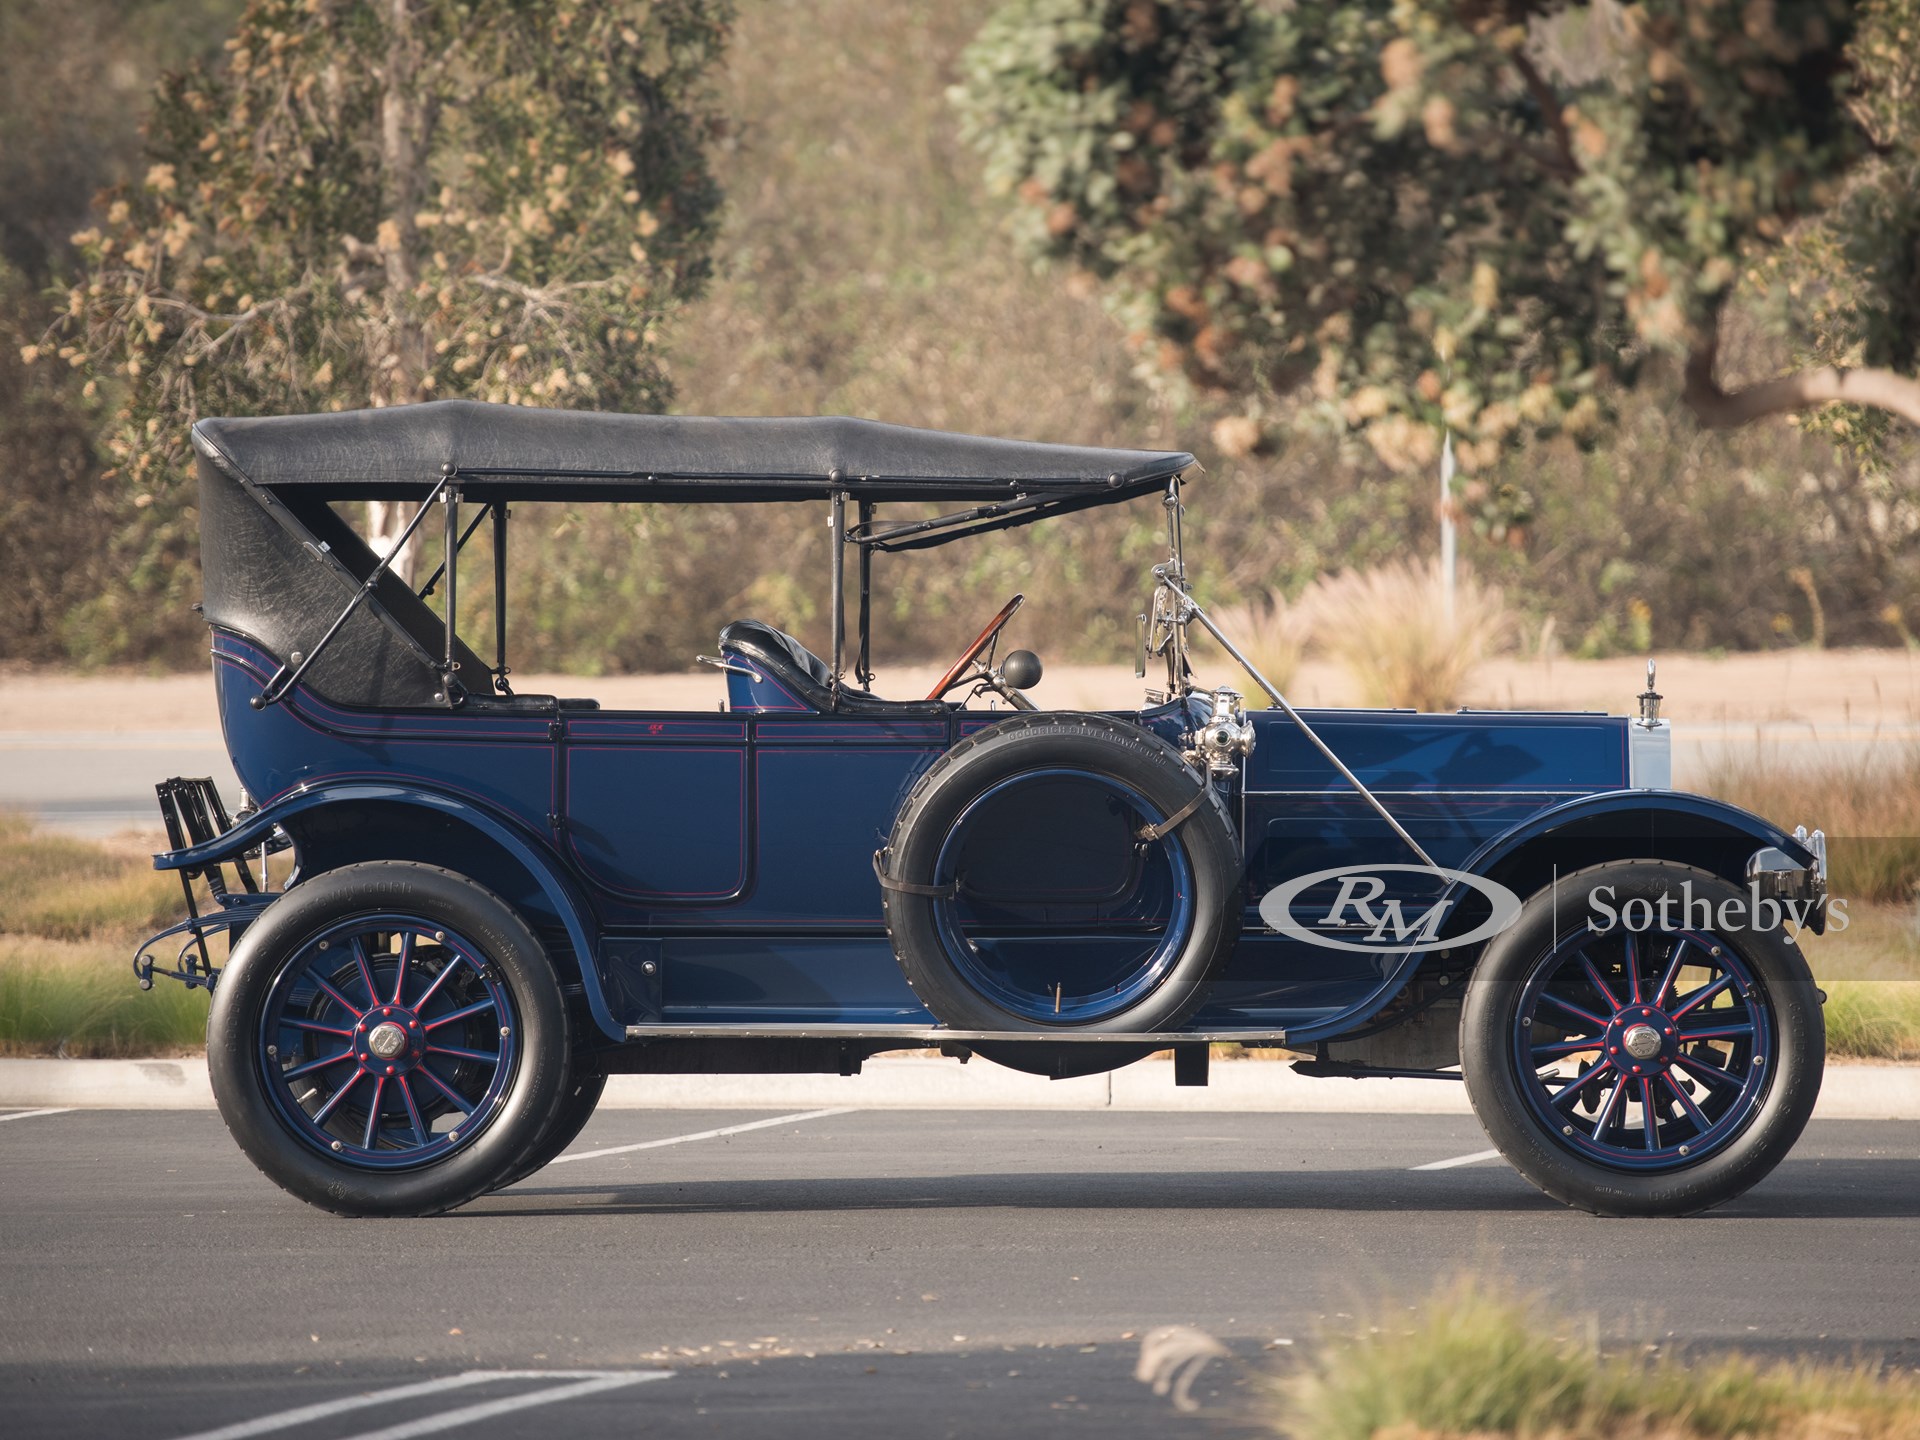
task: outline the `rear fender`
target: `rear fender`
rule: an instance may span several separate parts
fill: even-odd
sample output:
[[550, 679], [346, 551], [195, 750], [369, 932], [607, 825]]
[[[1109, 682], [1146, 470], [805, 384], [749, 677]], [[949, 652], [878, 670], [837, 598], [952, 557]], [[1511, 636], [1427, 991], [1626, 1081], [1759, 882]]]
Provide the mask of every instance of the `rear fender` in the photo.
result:
[[265, 842], [278, 826], [295, 841], [303, 878], [354, 862], [375, 859], [408, 859], [446, 866], [484, 884], [540, 921], [549, 920], [565, 930], [591, 1015], [609, 1039], [625, 1040], [625, 1026], [614, 1018], [596, 963], [598, 928], [589, 905], [560, 865], [519, 824], [471, 802], [422, 787], [375, 783], [350, 783], [299, 790], [251, 815], [208, 843], [155, 856], [155, 869], [174, 870], [230, 861]]

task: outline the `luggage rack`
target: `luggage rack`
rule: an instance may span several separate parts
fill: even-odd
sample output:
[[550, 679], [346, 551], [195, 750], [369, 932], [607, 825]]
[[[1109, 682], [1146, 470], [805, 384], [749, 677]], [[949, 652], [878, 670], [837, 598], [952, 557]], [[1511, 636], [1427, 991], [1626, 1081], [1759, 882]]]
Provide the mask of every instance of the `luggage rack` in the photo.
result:
[[[219, 972], [212, 962], [206, 939], [213, 933], [227, 932], [230, 943], [279, 893], [268, 889], [268, 855], [286, 848], [291, 842], [277, 833], [259, 847], [259, 875], [254, 874], [243, 857], [231, 862], [236, 877], [230, 885], [222, 862], [179, 869], [188, 918], [149, 937], [138, 946], [132, 964], [141, 989], [151, 989], [155, 974], [211, 992]], [[157, 783], [155, 790], [171, 849], [176, 851], [208, 843], [234, 826], [212, 778], [173, 778]], [[159, 942], [184, 934], [172, 968], [165, 968], [148, 952]], [[212, 905], [204, 914], [193, 885], [196, 879], [204, 883]]]

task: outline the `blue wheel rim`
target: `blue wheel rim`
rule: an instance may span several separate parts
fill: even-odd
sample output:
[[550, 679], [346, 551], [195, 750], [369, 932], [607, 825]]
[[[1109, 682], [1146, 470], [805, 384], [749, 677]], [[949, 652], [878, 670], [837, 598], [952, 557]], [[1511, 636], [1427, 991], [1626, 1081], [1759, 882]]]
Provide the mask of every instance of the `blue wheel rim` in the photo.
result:
[[[1039, 1024], [1075, 1026], [1097, 1023], [1127, 1010], [1158, 988], [1177, 963], [1191, 933], [1195, 906], [1192, 861], [1179, 829], [1137, 847], [1142, 873], [1132, 877], [1135, 891], [1151, 891], [1151, 899], [1135, 900], [1130, 918], [1091, 917], [1077, 930], [1071, 922], [1058, 925], [1053, 943], [1063, 947], [1107, 944], [1123, 957], [1111, 982], [1069, 990], [1062, 982], [1048, 983], [1046, 969], [996, 963], [988, 940], [984, 951], [969, 930], [961, 860], [975, 821], [1017, 786], [1060, 780], [1087, 782], [1106, 790], [1134, 824], [1164, 824], [1169, 814], [1130, 785], [1108, 776], [1064, 767], [1021, 772], [989, 788], [967, 806], [947, 833], [935, 864], [935, 884], [961, 883], [961, 894], [934, 902], [935, 925], [950, 963], [969, 986], [1007, 1012]], [[1034, 932], [1041, 941], [1050, 933], [1044, 928]]]
[[431, 921], [391, 914], [354, 918], [311, 936], [276, 976], [260, 1016], [257, 1061], [275, 1108], [296, 1138], [333, 1162], [368, 1170], [395, 1170], [433, 1163], [471, 1145], [494, 1119], [515, 1074], [521, 1025], [511, 992], [471, 941]]
[[1618, 927], [1602, 935], [1580, 930], [1563, 938], [1536, 963], [1522, 990], [1514, 1025], [1513, 1054], [1527, 1105], [1554, 1141], [1582, 1158], [1624, 1171], [1655, 1172], [1683, 1169], [1725, 1149], [1751, 1122], [1764, 1100], [1777, 1059], [1774, 1021], [1767, 993], [1733, 945], [1709, 931], [1661, 929], [1633, 933]]

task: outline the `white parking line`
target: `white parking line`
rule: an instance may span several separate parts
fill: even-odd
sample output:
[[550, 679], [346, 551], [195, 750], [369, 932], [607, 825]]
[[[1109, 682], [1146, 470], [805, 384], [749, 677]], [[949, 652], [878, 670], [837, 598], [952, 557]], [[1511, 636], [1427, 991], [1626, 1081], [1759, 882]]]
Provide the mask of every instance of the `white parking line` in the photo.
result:
[[72, 1107], [47, 1108], [28, 1110], [5, 1114], [0, 1114], [0, 1124], [9, 1121], [71, 1113]]
[[550, 1163], [559, 1164], [604, 1157], [722, 1137], [768, 1128], [851, 1113], [855, 1107], [839, 1107], [791, 1114], [725, 1127], [656, 1140], [562, 1155]]
[[611, 1372], [567, 1386], [482, 1403], [355, 1436], [350, 1440], [403, 1440], [482, 1421], [500, 1415], [636, 1384], [671, 1378], [672, 1371], [634, 1371], [630, 1372]]
[[1491, 1149], [1411, 1167], [1411, 1171], [1439, 1171], [1469, 1165], [1500, 1157], [1500, 1152], [1496, 1149]]
[[493, 1371], [472, 1371], [300, 1407], [185, 1437], [181, 1440], [242, 1440], [371, 1406], [395, 1403], [476, 1385], [515, 1380], [575, 1380], [581, 1382], [442, 1413], [373, 1434], [395, 1440], [400, 1436], [424, 1434], [492, 1415], [632, 1384], [670, 1377], [669, 1371]]

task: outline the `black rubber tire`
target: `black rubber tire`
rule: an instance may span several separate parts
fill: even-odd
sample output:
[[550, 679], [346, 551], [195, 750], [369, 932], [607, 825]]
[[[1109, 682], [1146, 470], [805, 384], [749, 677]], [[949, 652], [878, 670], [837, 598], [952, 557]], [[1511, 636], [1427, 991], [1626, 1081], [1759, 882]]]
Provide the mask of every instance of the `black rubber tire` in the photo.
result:
[[549, 1127], [525, 1158], [507, 1177], [491, 1188], [497, 1191], [519, 1184], [544, 1168], [569, 1147], [590, 1121], [604, 1092], [609, 1077], [604, 1070], [577, 1058], [571, 1069], [561, 1105]]
[[1460, 1050], [1466, 1087], [1477, 1116], [1502, 1155], [1543, 1192], [1575, 1208], [1610, 1217], [1678, 1216], [1697, 1213], [1732, 1200], [1765, 1177], [1791, 1151], [1810, 1117], [1819, 1091], [1826, 1054], [1821, 997], [1798, 947], [1779, 930], [1717, 927], [1715, 933], [1735, 948], [1765, 994], [1778, 1037], [1778, 1055], [1764, 1097], [1739, 1134], [1687, 1168], [1644, 1174], [1605, 1166], [1565, 1148], [1525, 1103], [1510, 1047], [1527, 974], [1558, 938], [1587, 923], [1593, 888], [1611, 884], [1616, 907], [1637, 896], [1654, 902], [1688, 882], [1718, 910], [1723, 899], [1751, 897], [1716, 875], [1669, 861], [1633, 860], [1597, 866], [1562, 878], [1526, 901], [1516, 922], [1492, 941], [1468, 984], [1460, 1022]]
[[[510, 906], [474, 881], [445, 869], [409, 862], [372, 862], [335, 869], [298, 884], [255, 919], [220, 975], [208, 1019], [208, 1061], [212, 1088], [228, 1130], [257, 1167], [289, 1193], [321, 1209], [348, 1216], [425, 1216], [450, 1210], [488, 1192], [521, 1163], [550, 1126], [564, 1099], [569, 1051], [568, 1019], [553, 965], [536, 936]], [[392, 912], [439, 922], [479, 948], [512, 995], [518, 1014], [520, 1053], [511, 1081], [482, 1134], [441, 1160], [411, 1169], [376, 1173], [328, 1158], [293, 1133], [268, 1094], [254, 1044], [262, 1010], [278, 974], [317, 932], [358, 915]]]
[[991, 786], [1022, 771], [1069, 765], [1127, 783], [1170, 815], [1185, 807], [1200, 789], [1205, 798], [1177, 831], [1191, 859], [1196, 891], [1193, 928], [1183, 949], [1160, 983], [1125, 1010], [1092, 1023], [1050, 1025], [1013, 1013], [982, 994], [953, 968], [935, 926], [933, 898], [881, 888], [887, 930], [907, 981], [939, 1022], [956, 1029], [1058, 1033], [1065, 1030], [1095, 1030], [1120, 1034], [1167, 1030], [1177, 1026], [1203, 1002], [1210, 976], [1238, 940], [1240, 901], [1240, 859], [1229, 814], [1217, 791], [1161, 738], [1142, 727], [1091, 713], [1022, 714], [980, 731], [951, 748], [919, 779], [899, 812], [881, 859], [893, 879], [927, 884], [945, 838], [965, 807]]

